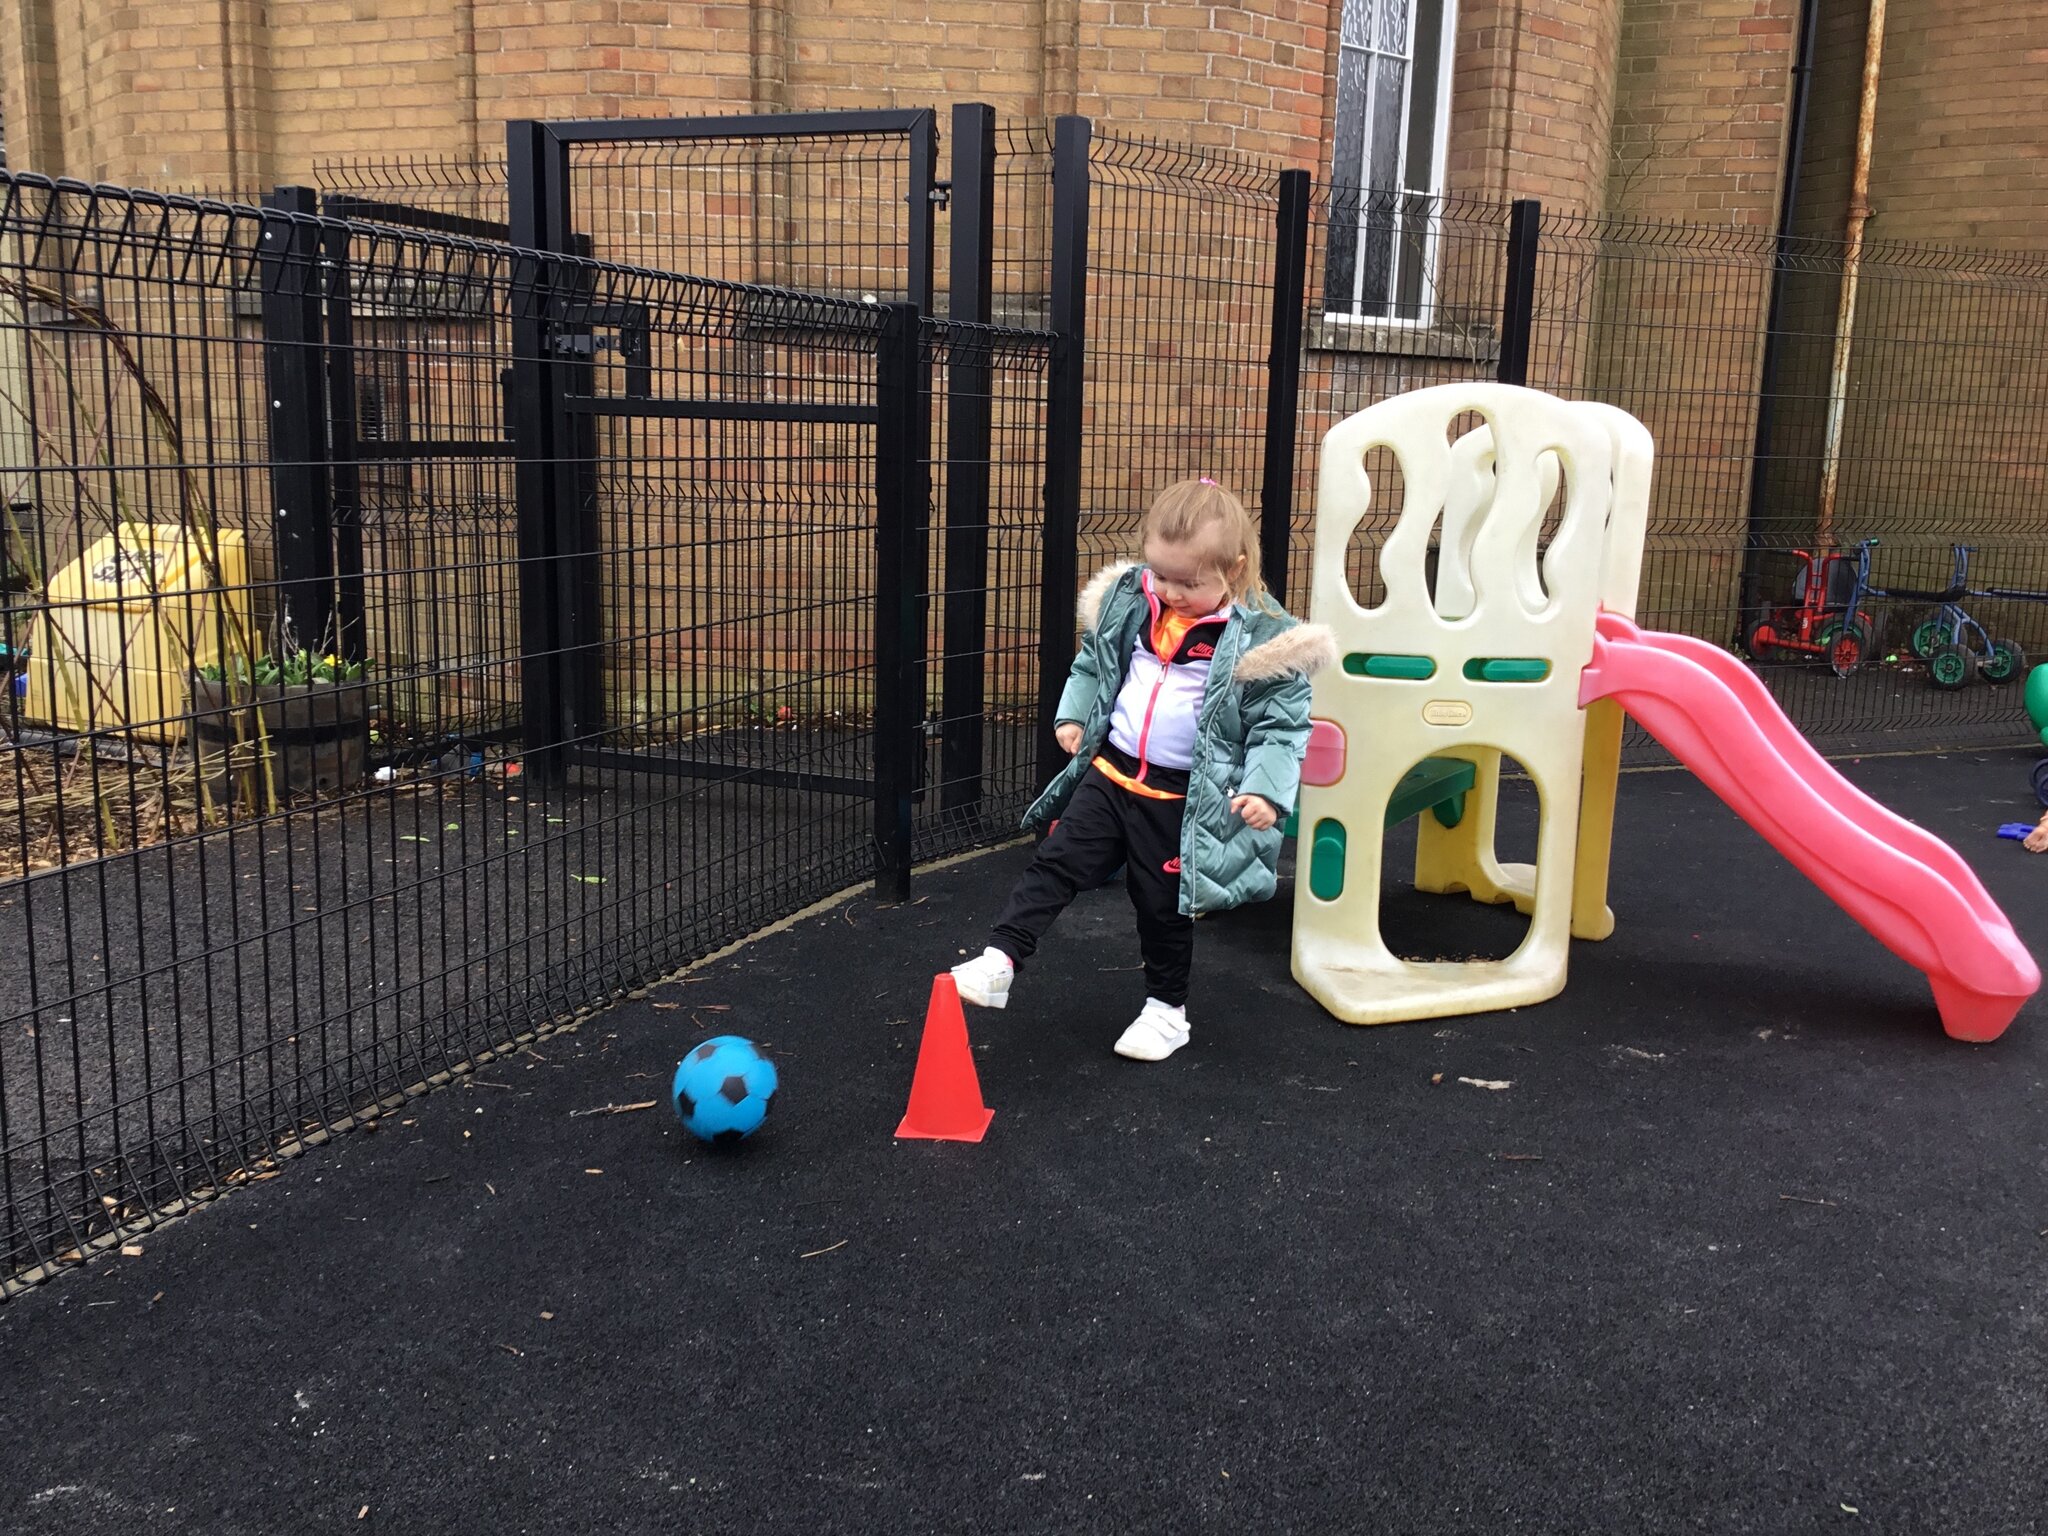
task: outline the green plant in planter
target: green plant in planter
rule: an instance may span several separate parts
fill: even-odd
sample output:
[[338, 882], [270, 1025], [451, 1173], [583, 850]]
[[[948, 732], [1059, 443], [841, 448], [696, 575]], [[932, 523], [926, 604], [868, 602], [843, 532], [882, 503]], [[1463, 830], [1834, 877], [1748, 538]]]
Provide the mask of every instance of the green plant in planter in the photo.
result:
[[198, 676], [207, 683], [226, 682], [231, 665], [236, 682], [258, 686], [327, 684], [362, 681], [371, 665], [368, 661], [347, 662], [332, 653], [321, 655], [301, 650], [292, 650], [281, 659], [266, 653], [251, 659], [241, 656], [234, 656], [229, 663], [209, 663], [198, 668]]
[[[289, 688], [313, 682], [361, 682], [371, 667], [370, 662], [346, 662], [337, 655], [316, 655], [311, 651], [287, 651], [282, 660], [267, 652], [257, 657], [253, 669], [246, 654], [232, 658], [237, 681], [264, 688], [281, 684]], [[198, 671], [204, 682], [227, 682], [227, 664], [210, 662]]]
[[373, 665], [291, 645], [281, 653], [235, 655], [195, 668], [195, 747], [201, 759], [201, 803], [210, 807], [236, 801], [267, 811], [279, 811], [288, 797], [343, 789], [362, 777], [362, 742], [369, 737], [369, 708], [360, 688], [343, 688], [363, 681]]
[[200, 759], [201, 804], [208, 808], [236, 802], [270, 813], [281, 809], [286, 797], [344, 789], [362, 778], [362, 751], [369, 735], [367, 699], [361, 685], [373, 664], [291, 646], [279, 653], [236, 654], [195, 668], [194, 745]]

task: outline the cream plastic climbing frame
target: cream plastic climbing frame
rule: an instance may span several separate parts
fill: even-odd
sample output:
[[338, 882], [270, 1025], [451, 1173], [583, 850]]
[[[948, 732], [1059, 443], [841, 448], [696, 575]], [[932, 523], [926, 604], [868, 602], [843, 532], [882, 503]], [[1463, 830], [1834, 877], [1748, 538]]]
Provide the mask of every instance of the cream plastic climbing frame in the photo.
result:
[[[1499, 384], [1462, 384], [1422, 390], [1385, 401], [1337, 425], [1323, 440], [1312, 586], [1311, 616], [1336, 631], [1344, 663], [1316, 679], [1313, 715], [1340, 728], [1348, 751], [1336, 782], [1304, 785], [1293, 960], [1295, 977], [1337, 1017], [1356, 1023], [1389, 1022], [1524, 1005], [1553, 996], [1564, 986], [1570, 937], [1604, 938], [1613, 924], [1604, 899], [1622, 721], [1616, 706], [1578, 707], [1580, 673], [1591, 660], [1597, 610], [1634, 614], [1654, 448], [1647, 430], [1623, 411]], [[1417, 888], [1515, 904], [1531, 918], [1525, 941], [1499, 962], [1407, 962], [1388, 951], [1379, 931], [1383, 815], [1398, 781], [1431, 757], [1470, 761], [1475, 780], [1454, 827], [1425, 812], [1417, 838]], [[1345, 572], [1351, 539], [1372, 506], [1367, 458], [1382, 448], [1399, 462], [1404, 503], [1378, 554], [1386, 599], [1370, 610], [1361, 605]], [[1536, 783], [1542, 807], [1536, 865], [1501, 864], [1493, 850], [1501, 753], [1520, 760]], [[1484, 422], [1452, 440], [1453, 424], [1475, 412]], [[1434, 591], [1425, 566], [1432, 544], [1438, 552]]]

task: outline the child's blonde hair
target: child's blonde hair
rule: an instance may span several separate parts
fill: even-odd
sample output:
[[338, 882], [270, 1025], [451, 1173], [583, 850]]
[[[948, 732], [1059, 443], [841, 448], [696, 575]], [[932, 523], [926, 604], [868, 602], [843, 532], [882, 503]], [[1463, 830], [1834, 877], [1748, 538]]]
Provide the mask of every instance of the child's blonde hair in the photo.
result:
[[1257, 528], [1243, 501], [1212, 479], [1205, 477], [1174, 482], [1158, 494], [1142, 518], [1138, 533], [1140, 552], [1152, 540], [1199, 546], [1213, 563], [1212, 570], [1224, 577], [1232, 602], [1247, 602], [1273, 613], [1281, 612], [1262, 584]]

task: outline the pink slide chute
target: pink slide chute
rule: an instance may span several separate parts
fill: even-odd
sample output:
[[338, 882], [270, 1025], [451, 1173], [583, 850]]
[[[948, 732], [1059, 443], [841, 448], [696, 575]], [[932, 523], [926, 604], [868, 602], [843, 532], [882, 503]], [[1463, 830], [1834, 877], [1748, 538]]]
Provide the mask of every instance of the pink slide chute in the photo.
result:
[[1611, 697], [1783, 855], [1892, 952], [1927, 975], [1946, 1033], [1959, 1040], [1988, 1041], [1997, 1038], [2040, 984], [2040, 971], [2006, 918], [1964, 860], [1945, 843], [1866, 796], [1827, 764], [1784, 715], [1763, 684], [1739, 660], [1706, 642], [1639, 628], [1624, 618], [1601, 614], [1593, 661], [1581, 677], [1580, 706]]

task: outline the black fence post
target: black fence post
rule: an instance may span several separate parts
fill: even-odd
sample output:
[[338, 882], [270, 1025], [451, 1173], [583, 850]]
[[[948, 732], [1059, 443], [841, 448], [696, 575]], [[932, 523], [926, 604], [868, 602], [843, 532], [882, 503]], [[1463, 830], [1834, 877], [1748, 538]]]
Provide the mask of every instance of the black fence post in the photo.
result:
[[525, 771], [543, 782], [559, 781], [563, 773], [561, 567], [556, 538], [558, 525], [555, 433], [560, 387], [548, 318], [556, 272], [549, 259], [548, 181], [552, 154], [546, 127], [528, 119], [507, 124], [508, 215], [510, 243], [516, 247], [509, 298], [513, 354], [507, 433], [514, 443], [520, 604], [521, 718]]
[[920, 655], [926, 606], [922, 596], [926, 578], [925, 456], [929, 435], [928, 426], [921, 431], [919, 402], [927, 389], [919, 310], [913, 303], [890, 304], [877, 351], [876, 394], [879, 415], [875, 443], [877, 571], [876, 586], [874, 795], [877, 892], [888, 899], [907, 900], [911, 881], [914, 800], [923, 745], [921, 722], [924, 687]]
[[280, 651], [295, 643], [306, 651], [325, 652], [331, 648], [335, 572], [329, 487], [321, 260], [322, 246], [315, 191], [302, 187], [280, 187], [264, 197], [261, 241], [262, 313]]
[[1260, 516], [1260, 556], [1265, 584], [1279, 602], [1285, 606], [1293, 512], [1296, 445], [1304, 331], [1311, 189], [1313, 183], [1307, 170], [1290, 170], [1280, 173], [1278, 201]]
[[[983, 346], [956, 338], [948, 356], [941, 753], [941, 810], [969, 814], [980, 804], [983, 790], [988, 564], [992, 442], [992, 367]], [[995, 184], [995, 113], [987, 103], [957, 103], [952, 118], [950, 320], [982, 325], [991, 323]]]
[[1048, 784], [1064, 766], [1068, 756], [1055, 739], [1056, 710], [1075, 652], [1084, 406], [1085, 341], [1090, 191], [1089, 166], [1091, 122], [1083, 116], [1063, 116], [1056, 120], [1053, 165], [1051, 320], [1055, 338], [1049, 380], [1040, 616], [1041, 624], [1037, 759], [1039, 785]]
[[935, 217], [939, 203], [936, 113], [928, 109], [921, 111], [907, 132], [908, 164], [908, 224], [907, 297], [924, 316], [934, 313]]
[[550, 137], [548, 183], [550, 232], [577, 264], [559, 263], [549, 293], [549, 339], [553, 351], [555, 479], [557, 588], [562, 610], [561, 716], [564, 739], [571, 746], [594, 743], [607, 726], [603, 684], [601, 532], [597, 507], [598, 417], [569, 409], [568, 397], [590, 398], [596, 391], [596, 334], [591, 317], [598, 308], [597, 274], [585, 264], [593, 250], [589, 237], [571, 230], [567, 146]]
[[1527, 385], [1534, 314], [1536, 263], [1541, 221], [1541, 202], [1533, 199], [1518, 199], [1512, 203], [1503, 302], [1503, 318], [1497, 376], [1499, 382], [1517, 385]]
[[[326, 275], [327, 349], [327, 400], [331, 457], [330, 480], [337, 600], [339, 652], [347, 662], [362, 662], [367, 656], [367, 626], [362, 539], [357, 395], [350, 230], [331, 224], [321, 231]], [[325, 198], [322, 207], [332, 218], [336, 199]]]

